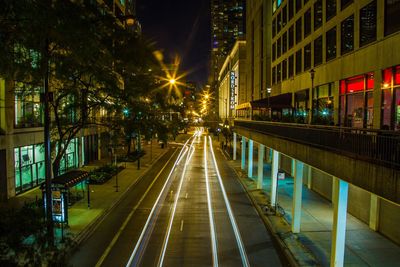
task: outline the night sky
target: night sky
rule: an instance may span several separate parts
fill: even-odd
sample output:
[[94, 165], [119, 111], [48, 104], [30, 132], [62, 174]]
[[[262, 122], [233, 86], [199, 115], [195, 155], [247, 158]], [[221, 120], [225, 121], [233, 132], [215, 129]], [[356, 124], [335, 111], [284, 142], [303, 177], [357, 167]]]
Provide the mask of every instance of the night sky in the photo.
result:
[[138, 10], [137, 15], [142, 25], [143, 35], [147, 38], [156, 42], [156, 47], [164, 52], [164, 61], [167, 63], [173, 59], [178, 54], [182, 59], [180, 72], [187, 71], [193, 71], [187, 78], [188, 81], [194, 81], [199, 83], [199, 85], [205, 85], [207, 81], [209, 69], [210, 49], [210, 5], [209, 0], [137, 0]]

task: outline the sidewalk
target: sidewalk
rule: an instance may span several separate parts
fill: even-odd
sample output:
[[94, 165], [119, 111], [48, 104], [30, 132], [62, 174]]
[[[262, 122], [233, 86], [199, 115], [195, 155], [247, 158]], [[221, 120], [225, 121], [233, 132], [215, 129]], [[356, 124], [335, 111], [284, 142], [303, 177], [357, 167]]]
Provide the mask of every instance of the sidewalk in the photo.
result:
[[[160, 146], [153, 141], [152, 152], [152, 159], [151, 161], [150, 145], [146, 144], [142, 146], [146, 153], [141, 159], [141, 167], [139, 171], [137, 168], [137, 162], [127, 162], [125, 169], [118, 173], [118, 192], [116, 192], [116, 180], [115, 176], [103, 185], [90, 185], [90, 208], [88, 208], [87, 197], [87, 192], [84, 193], [84, 198], [72, 205], [68, 210], [69, 222], [67, 231], [72, 234], [74, 240], [78, 243], [84, 239], [102, 219], [119, 201], [127, 190], [137, 182], [151, 167], [161, 157], [170, 149], [177, 145], [169, 145], [166, 149], [161, 149]], [[12, 199], [6, 204], [9, 206], [20, 206], [25, 202], [31, 202], [41, 198], [42, 194], [40, 189], [36, 188]], [[104, 159], [80, 168], [85, 171], [89, 171], [99, 166], [109, 163], [109, 159]], [[57, 234], [60, 234], [61, 229], [56, 229]], [[119, 165], [125, 166], [125, 163], [120, 163]]]
[[[239, 176], [240, 180], [247, 190], [257, 209], [276, 236], [280, 239], [280, 243], [289, 251], [299, 266], [330, 266], [330, 260], [331, 240], [333, 216], [332, 204], [328, 201], [303, 185], [301, 228], [301, 234], [292, 234], [290, 225], [292, 218], [291, 214], [293, 187], [293, 177], [286, 177], [285, 181], [280, 179], [278, 189], [278, 203], [286, 211], [283, 217], [276, 215], [272, 212], [267, 213], [261, 209], [269, 202], [269, 191], [271, 179], [271, 172], [269, 163], [264, 165], [264, 171], [263, 190], [256, 189], [257, 165], [257, 161], [254, 161], [253, 179], [249, 179], [244, 171], [241, 170], [240, 160], [229, 162]], [[345, 251], [345, 266], [399, 266], [400, 262], [400, 247], [380, 234], [371, 230], [367, 225], [349, 214], [347, 214], [346, 246]]]

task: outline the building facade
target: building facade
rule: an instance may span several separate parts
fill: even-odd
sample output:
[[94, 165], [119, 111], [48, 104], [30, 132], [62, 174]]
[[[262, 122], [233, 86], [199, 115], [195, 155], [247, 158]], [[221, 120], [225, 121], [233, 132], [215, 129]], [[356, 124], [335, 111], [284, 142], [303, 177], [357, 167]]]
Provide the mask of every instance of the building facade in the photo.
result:
[[[236, 41], [244, 38], [245, 34], [245, 19], [246, 1], [242, 0], [211, 0], [211, 61], [210, 82], [212, 89], [215, 94], [216, 99], [218, 99], [218, 79], [221, 68], [226, 58], [231, 51]], [[216, 101], [216, 112], [218, 112], [218, 101]]]
[[398, 93], [400, 54], [396, 52], [400, 41], [399, 27], [400, 1], [371, 1], [367, 0], [351, 1], [341, 0], [317, 1], [299, 1], [277, 1], [272, 19], [272, 95], [292, 93], [293, 116], [299, 122], [334, 125], [358, 128], [367, 128], [399, 130], [400, 93]]
[[[398, 50], [400, 43], [400, 0], [280, 0], [268, 1], [254, 0], [247, 3], [247, 78], [246, 94], [251, 96], [243, 109], [250, 109], [251, 114], [248, 118], [259, 120], [346, 127], [366, 129], [400, 131], [400, 54]], [[400, 244], [400, 232], [392, 223], [400, 218], [399, 205], [350, 183], [348, 209], [349, 213], [396, 242]], [[318, 169], [311, 166], [308, 174], [310, 182], [307, 186], [327, 199], [332, 201], [333, 178], [328, 169]], [[279, 157], [279, 169], [289, 174], [293, 172], [293, 159], [281, 153]], [[389, 148], [388, 152], [397, 153], [397, 148]], [[380, 223], [371, 223], [371, 218], [375, 218]], [[393, 170], [393, 180], [396, 176], [396, 170]], [[397, 134], [390, 131], [391, 136]], [[376, 205], [379, 209], [373, 209]]]
[[237, 41], [229, 55], [227, 56], [219, 74], [218, 82], [219, 108], [219, 114], [220, 118], [224, 123], [226, 120], [230, 121], [236, 117], [236, 108], [242, 104], [247, 102], [247, 97], [245, 88], [246, 84], [246, 41]]
[[[39, 97], [44, 88], [32, 88], [28, 93], [23, 84], [5, 80], [0, 77], [0, 200], [5, 200], [25, 192], [40, 185], [45, 180], [44, 147], [44, 122], [43, 105]], [[69, 170], [78, 168], [93, 161], [100, 159], [108, 150], [101, 141], [102, 137], [104, 131], [99, 127], [89, 127], [80, 131], [70, 143], [64, 156], [61, 162], [60, 172], [65, 172]], [[106, 1], [106, 4], [113, 10], [115, 15], [125, 14], [125, 1], [114, 0], [116, 1]], [[107, 112], [100, 110], [98, 116], [104, 116]], [[134, 5], [134, 2], [130, 0], [128, 4]]]

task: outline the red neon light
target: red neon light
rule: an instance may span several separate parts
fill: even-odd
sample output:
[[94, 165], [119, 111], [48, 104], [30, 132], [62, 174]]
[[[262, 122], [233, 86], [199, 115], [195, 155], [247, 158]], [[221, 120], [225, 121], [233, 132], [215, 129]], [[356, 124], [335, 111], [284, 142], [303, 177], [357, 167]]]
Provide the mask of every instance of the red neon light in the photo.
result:
[[392, 68], [388, 68], [383, 71], [383, 84], [389, 85], [391, 84], [392, 74]]
[[347, 88], [347, 93], [351, 93], [361, 91], [363, 91], [365, 86], [364, 85], [364, 76], [355, 76], [357, 77], [353, 77], [346, 80]]
[[395, 70], [394, 79], [394, 84], [399, 85], [400, 83], [400, 66], [396, 66]]
[[340, 83], [340, 94], [345, 94], [346, 92], [346, 84], [345, 80], [341, 80]]

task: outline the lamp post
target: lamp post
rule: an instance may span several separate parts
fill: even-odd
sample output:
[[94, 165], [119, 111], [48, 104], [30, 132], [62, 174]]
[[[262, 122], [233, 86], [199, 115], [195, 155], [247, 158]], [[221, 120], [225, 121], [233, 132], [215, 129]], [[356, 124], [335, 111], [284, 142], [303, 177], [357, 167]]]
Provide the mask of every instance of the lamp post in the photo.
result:
[[268, 111], [268, 115], [271, 119], [271, 111], [270, 102], [270, 98], [271, 90], [272, 90], [269, 86], [267, 89], [267, 99]]
[[311, 91], [309, 95], [309, 107], [310, 107], [308, 119], [308, 124], [311, 124], [312, 120], [313, 105], [312, 104], [313, 99], [314, 85], [315, 72], [317, 72], [313, 69], [312, 69], [308, 72], [310, 73], [311, 81]]

